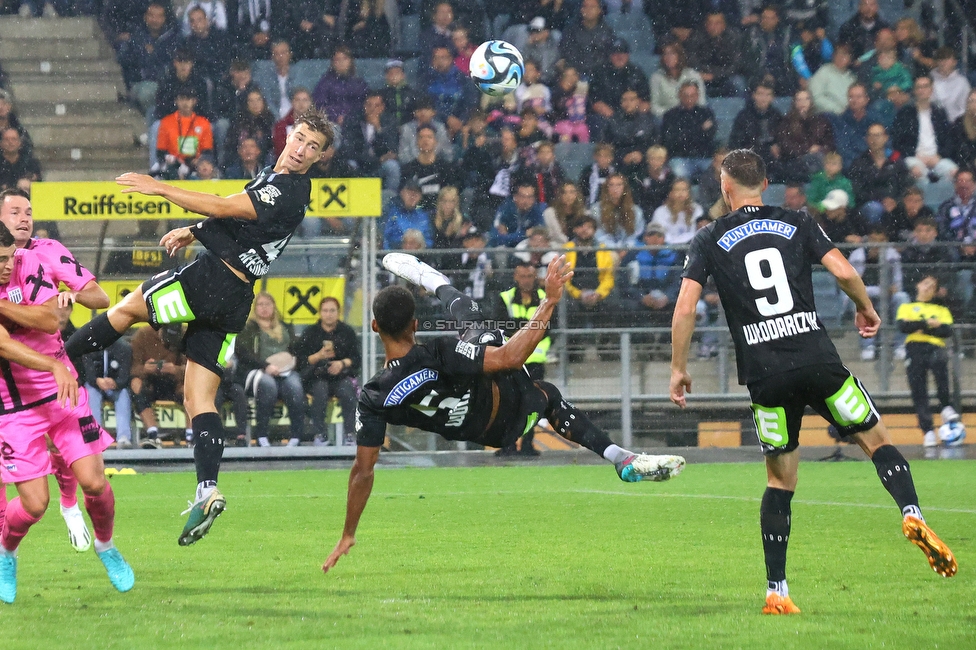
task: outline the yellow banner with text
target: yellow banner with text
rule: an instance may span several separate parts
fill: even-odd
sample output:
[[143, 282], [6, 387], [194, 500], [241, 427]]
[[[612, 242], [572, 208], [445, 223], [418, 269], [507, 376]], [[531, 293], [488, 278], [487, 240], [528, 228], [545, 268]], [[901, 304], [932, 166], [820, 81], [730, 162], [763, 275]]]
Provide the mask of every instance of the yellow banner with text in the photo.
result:
[[[122, 192], [123, 187], [111, 181], [100, 182], [38, 182], [31, 185], [31, 198], [34, 218], [40, 220], [97, 220], [166, 219], [193, 219], [193, 214], [161, 197]], [[331, 179], [312, 179], [312, 188], [307, 216], [336, 218], [349, 217], [376, 217], [382, 214], [381, 181], [377, 178], [363, 178]], [[174, 181], [167, 184], [190, 190], [224, 196], [241, 192], [246, 182], [241, 180], [219, 180], [215, 181]]]

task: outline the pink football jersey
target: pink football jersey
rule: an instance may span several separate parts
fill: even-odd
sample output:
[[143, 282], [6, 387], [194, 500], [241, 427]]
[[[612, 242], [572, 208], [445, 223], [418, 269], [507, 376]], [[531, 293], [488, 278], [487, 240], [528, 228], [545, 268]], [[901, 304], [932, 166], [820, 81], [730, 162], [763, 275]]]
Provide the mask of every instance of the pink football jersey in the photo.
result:
[[35, 253], [38, 257], [48, 276], [55, 278], [55, 289], [62, 281], [71, 291], [79, 291], [95, 277], [89, 270], [79, 264], [67, 248], [57, 240], [44, 238], [30, 238], [25, 248]]

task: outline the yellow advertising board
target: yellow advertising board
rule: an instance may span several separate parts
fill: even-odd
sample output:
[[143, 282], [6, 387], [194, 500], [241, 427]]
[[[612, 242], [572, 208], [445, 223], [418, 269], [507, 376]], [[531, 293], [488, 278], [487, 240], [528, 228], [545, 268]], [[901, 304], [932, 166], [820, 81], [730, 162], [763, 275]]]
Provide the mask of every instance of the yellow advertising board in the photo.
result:
[[[123, 187], [110, 180], [109, 182], [38, 182], [31, 185], [31, 198], [34, 216], [39, 220], [96, 220], [167, 219], [194, 219], [193, 214], [158, 196], [148, 196], [137, 193], [122, 193]], [[381, 182], [379, 178], [352, 178], [348, 179], [311, 179], [312, 187], [307, 217], [379, 217], [382, 211]], [[216, 181], [175, 181], [166, 183], [177, 187], [224, 196], [241, 192], [246, 182], [241, 180], [220, 180]]]

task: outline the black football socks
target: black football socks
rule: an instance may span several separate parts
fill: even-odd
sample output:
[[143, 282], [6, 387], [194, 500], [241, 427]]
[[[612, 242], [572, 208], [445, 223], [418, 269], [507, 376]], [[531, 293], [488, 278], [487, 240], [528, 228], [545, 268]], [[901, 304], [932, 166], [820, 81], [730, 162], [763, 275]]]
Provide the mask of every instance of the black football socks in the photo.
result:
[[[760, 509], [761, 521], [761, 529], [767, 576], [770, 585], [769, 589], [779, 591], [779, 583], [785, 583], [786, 576], [785, 572], [787, 549], [791, 526], [791, 502], [794, 492], [771, 487], [767, 487], [763, 496]], [[778, 584], [774, 588], [773, 583]]]
[[224, 433], [221, 418], [218, 413], [210, 412], [197, 415], [192, 420], [192, 425], [194, 437], [194, 458], [198, 483], [198, 499], [203, 491], [216, 486], [224, 445]]
[[117, 332], [110, 323], [106, 312], [97, 316], [81, 327], [69, 338], [65, 345], [66, 353], [73, 362], [79, 361], [84, 355], [92, 352], [101, 351], [109, 347], [122, 336], [125, 332]]
[[874, 453], [871, 458], [884, 487], [891, 495], [900, 509], [903, 516], [910, 515], [922, 519], [916, 491], [908, 463], [899, 450], [891, 444], [879, 447]]

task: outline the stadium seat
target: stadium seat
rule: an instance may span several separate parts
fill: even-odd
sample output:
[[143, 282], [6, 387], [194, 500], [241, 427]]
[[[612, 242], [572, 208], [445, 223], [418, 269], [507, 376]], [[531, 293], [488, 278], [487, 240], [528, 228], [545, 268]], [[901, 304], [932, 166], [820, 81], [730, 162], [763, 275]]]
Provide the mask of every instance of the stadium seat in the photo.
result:
[[781, 206], [785, 197], [786, 186], [782, 184], [770, 184], [762, 195], [763, 203], [767, 205], [776, 206]]
[[404, 70], [407, 82], [416, 89], [419, 75], [420, 63], [418, 57], [414, 57], [405, 61]]
[[591, 163], [592, 158], [593, 144], [587, 143], [560, 142], [555, 145], [555, 157], [562, 167], [568, 179], [575, 180], [586, 166]]
[[251, 68], [252, 79], [255, 84], [260, 90], [265, 98], [269, 97], [276, 93], [277, 79], [276, 73], [273, 64], [270, 60], [259, 60], [252, 63]]
[[327, 59], [307, 59], [295, 63], [292, 67], [292, 71], [295, 80], [293, 85], [306, 87], [312, 92], [325, 72], [330, 68], [331, 62]]
[[954, 186], [952, 182], [944, 180], [934, 183], [924, 183], [919, 185], [923, 191], [925, 205], [935, 210], [945, 201], [951, 198], [954, 192]]
[[774, 98], [773, 102], [773, 106], [778, 110], [784, 115], [785, 115], [790, 111], [792, 104], [793, 97], [786, 96], [788, 97], [778, 97]]
[[833, 276], [827, 271], [816, 270], [812, 274], [813, 289], [818, 314], [826, 326], [833, 327], [841, 325], [851, 303], [839, 290]]
[[363, 58], [355, 60], [357, 74], [365, 80], [370, 89], [378, 89], [382, 88], [385, 82], [385, 70], [386, 58]]
[[405, 15], [401, 16], [400, 31], [400, 49], [405, 52], [415, 53], [419, 48], [420, 24], [420, 16], [415, 14], [413, 15]]
[[708, 104], [716, 116], [717, 126], [717, 132], [716, 137], [719, 144], [723, 146], [727, 143], [735, 117], [743, 108], [745, 104], [744, 98], [709, 98]]
[[636, 52], [630, 55], [630, 61], [644, 72], [649, 78], [657, 70], [659, 63], [659, 56], [655, 55], [651, 52]]

